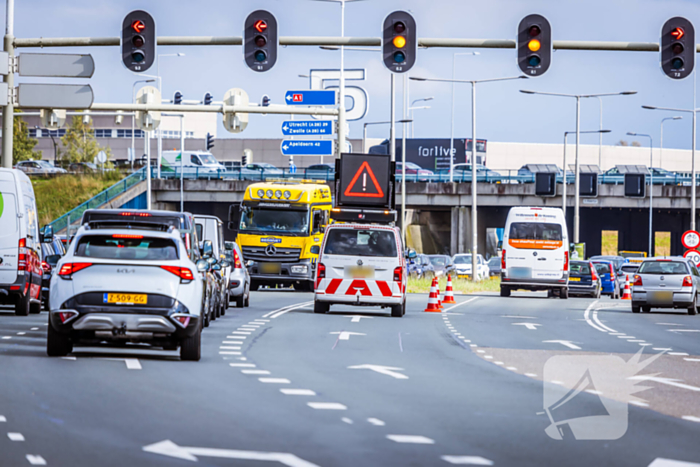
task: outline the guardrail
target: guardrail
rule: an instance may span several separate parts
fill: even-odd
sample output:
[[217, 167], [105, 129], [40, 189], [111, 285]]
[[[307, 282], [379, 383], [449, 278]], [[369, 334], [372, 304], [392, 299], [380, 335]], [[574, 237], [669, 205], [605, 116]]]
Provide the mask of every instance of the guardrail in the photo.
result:
[[50, 223], [55, 233], [65, 229], [66, 235], [70, 236], [71, 225], [79, 222], [85, 210], [90, 209], [98, 208], [119, 196], [135, 185], [146, 179], [146, 171], [145, 167], [135, 172], [101, 192], [92, 198], [81, 204]]

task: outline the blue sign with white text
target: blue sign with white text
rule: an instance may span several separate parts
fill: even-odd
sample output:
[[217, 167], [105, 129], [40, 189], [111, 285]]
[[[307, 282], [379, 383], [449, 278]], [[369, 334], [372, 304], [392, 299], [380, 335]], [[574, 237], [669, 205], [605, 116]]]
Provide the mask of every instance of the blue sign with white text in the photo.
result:
[[329, 120], [319, 120], [317, 121], [313, 120], [311, 121], [284, 121], [282, 125], [282, 131], [284, 136], [303, 135], [333, 135], [333, 122]]
[[326, 106], [336, 105], [336, 92], [333, 90], [304, 90], [300, 91], [287, 91], [285, 95], [285, 101], [287, 105], [318, 106]]
[[281, 151], [283, 155], [333, 155], [333, 140], [283, 140], [281, 144]]

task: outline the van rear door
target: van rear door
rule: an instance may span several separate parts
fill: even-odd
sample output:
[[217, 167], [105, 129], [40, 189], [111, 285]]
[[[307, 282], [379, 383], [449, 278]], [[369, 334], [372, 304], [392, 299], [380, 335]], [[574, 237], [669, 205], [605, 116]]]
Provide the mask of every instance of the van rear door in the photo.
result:
[[564, 246], [562, 228], [561, 224], [554, 222], [546, 222], [523, 219], [517, 219], [509, 225], [508, 242], [506, 246], [506, 266], [509, 278], [517, 280], [522, 279], [556, 280], [563, 278], [564, 260], [564, 254], [562, 250]]
[[[16, 281], [17, 275], [20, 231], [19, 226], [20, 219], [17, 216], [17, 199], [14, 193], [14, 181], [11, 177], [10, 180], [0, 179], [0, 284], [11, 284]], [[0, 174], [1, 177], [6, 174]]]

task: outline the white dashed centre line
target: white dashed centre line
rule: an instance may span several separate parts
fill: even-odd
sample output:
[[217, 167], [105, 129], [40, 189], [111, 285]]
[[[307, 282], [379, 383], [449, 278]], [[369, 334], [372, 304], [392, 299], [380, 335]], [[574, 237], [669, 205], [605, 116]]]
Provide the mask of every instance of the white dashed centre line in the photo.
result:
[[347, 407], [344, 405], [339, 403], [315, 402], [308, 402], [307, 405], [313, 409], [324, 410], [347, 410]]
[[258, 378], [259, 381], [263, 383], [274, 384], [289, 384], [292, 382], [288, 379], [282, 378]]
[[230, 339], [236, 339], [243, 340], [247, 338], [246, 336], [234, 335], [230, 335], [225, 338]]
[[238, 341], [222, 341], [222, 344], [234, 344], [239, 345], [242, 343]]
[[443, 455], [441, 459], [451, 464], [456, 465], [484, 465], [489, 466], [493, 465], [493, 461], [484, 458], [479, 456], [465, 456]]
[[687, 356], [690, 354], [683, 352], [669, 352], [668, 355], [677, 356]]
[[385, 422], [379, 419], [375, 418], [368, 418], [367, 421], [368, 422], [373, 425], [378, 426], [385, 426]]
[[342, 420], [340, 421], [344, 421], [342, 422], [349, 424], [353, 424], [353, 422], [350, 418], [344, 417], [340, 419]]
[[235, 347], [227, 345], [221, 345], [220, 344], [219, 349], [224, 350], [241, 350], [241, 348], [239, 347]]
[[700, 359], [696, 358], [684, 358], [685, 361], [696, 362], [700, 362]]
[[26, 334], [26, 332], [17, 332], [17, 335], [21, 336]]
[[308, 389], [291, 389], [283, 388], [279, 391], [286, 395], [312, 396], [314, 396], [317, 394], [313, 391]]
[[230, 363], [228, 364], [232, 367], [256, 368], [255, 367], [257, 366], [255, 364], [249, 363]]
[[639, 401], [629, 401], [630, 404], [642, 407], [649, 407], [649, 404]]
[[34, 331], [35, 331], [40, 329], [37, 327], [33, 327], [29, 330]]
[[269, 375], [271, 371], [264, 370], [248, 369], [244, 369], [240, 371], [242, 374], [259, 375]]
[[229, 351], [220, 351], [219, 354], [222, 355], [241, 355], [241, 352]]
[[0, 422], [6, 422], [6, 417], [1, 415], [0, 416]]
[[14, 432], [8, 432], [7, 434], [8, 438], [12, 441], [25, 441], [25, 440], [24, 436], [20, 433]]
[[674, 349], [670, 348], [653, 348], [653, 350], [660, 351], [671, 351]]
[[249, 335], [253, 334], [251, 332], [239, 331], [233, 331], [232, 334], [235, 335]]
[[5, 340], [13, 338], [10, 336], [3, 336], [2, 339], [6, 339]]
[[47, 465], [47, 462], [39, 455], [33, 455], [27, 454], [26, 457], [27, 461], [32, 465]]
[[700, 422], [700, 417], [692, 416], [682, 416], [682, 419], [689, 421], [696, 422]]
[[530, 377], [536, 377], [537, 375], [538, 374], [530, 373], [526, 373], [523, 375]]
[[391, 434], [386, 436], [388, 439], [398, 443], [419, 444], [433, 444], [436, 442], [429, 438], [423, 436], [417, 435], [395, 435]]

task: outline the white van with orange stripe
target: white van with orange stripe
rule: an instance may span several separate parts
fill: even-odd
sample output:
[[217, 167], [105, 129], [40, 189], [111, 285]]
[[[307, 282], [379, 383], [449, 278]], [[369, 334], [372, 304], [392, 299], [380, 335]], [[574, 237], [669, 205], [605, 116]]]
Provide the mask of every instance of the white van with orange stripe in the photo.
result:
[[326, 230], [317, 268], [317, 276], [315, 284], [314, 313], [327, 313], [332, 304], [391, 307], [391, 316], [400, 317], [405, 315], [407, 275], [400, 229], [398, 227], [372, 224], [331, 224]]
[[508, 214], [504, 231], [501, 263], [501, 283], [500, 296], [505, 297], [510, 296], [511, 290], [519, 289], [534, 290], [548, 290], [551, 295], [557, 295], [564, 299], [568, 298], [569, 255], [568, 251], [568, 233], [563, 211], [556, 208], [524, 207], [512, 207]]

